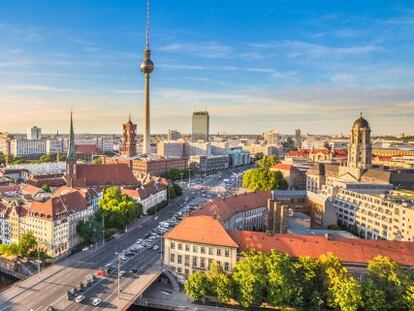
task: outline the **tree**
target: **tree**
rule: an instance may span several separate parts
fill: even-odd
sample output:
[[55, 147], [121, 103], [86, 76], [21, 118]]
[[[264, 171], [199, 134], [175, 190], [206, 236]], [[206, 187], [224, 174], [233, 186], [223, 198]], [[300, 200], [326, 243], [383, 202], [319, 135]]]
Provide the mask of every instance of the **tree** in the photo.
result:
[[375, 283], [372, 279], [369, 279], [363, 283], [363, 303], [362, 310], [367, 311], [379, 311], [383, 310], [384, 306], [386, 305], [386, 301], [385, 292], [382, 290], [377, 288], [376, 284]]
[[42, 189], [45, 191], [50, 193], [51, 192], [51, 188], [47, 185], [45, 184], [41, 186], [41, 190]]
[[246, 171], [243, 177], [243, 187], [247, 188], [251, 190], [273, 190], [280, 189], [282, 190], [287, 189], [287, 183], [280, 171], [272, 171], [268, 169], [260, 168], [254, 168]]
[[231, 282], [229, 278], [223, 271], [218, 263], [214, 261], [211, 265], [208, 273], [207, 278], [209, 282], [209, 294], [213, 296], [217, 297], [220, 302], [225, 303], [232, 299], [232, 287]]
[[93, 164], [102, 164], [102, 157], [98, 157], [93, 160], [92, 161]]
[[267, 282], [266, 301], [274, 306], [287, 305], [291, 303], [294, 284], [293, 283], [294, 278], [293, 261], [289, 255], [276, 252], [272, 251], [271, 253], [266, 255]]
[[278, 163], [278, 159], [276, 155], [275, 157], [274, 155], [272, 156], [265, 156], [261, 159], [257, 161], [257, 163], [261, 168], [268, 169], [272, 167], [274, 165]]
[[294, 284], [293, 293], [293, 299], [292, 303], [296, 306], [310, 306], [316, 309], [319, 309], [323, 303], [322, 296], [323, 288], [322, 286], [323, 282], [322, 271], [320, 263], [316, 260], [307, 256], [303, 256], [305, 257], [300, 257], [294, 262], [293, 266], [294, 272], [295, 270], [293, 284]]
[[407, 307], [408, 310], [410, 311], [414, 310], [414, 284], [408, 287], [407, 288], [404, 297], [404, 302]]
[[206, 274], [205, 274], [201, 272], [193, 272], [188, 278], [184, 285], [184, 290], [187, 296], [191, 298], [191, 299], [198, 300], [206, 297], [208, 293], [209, 289], [209, 283]]
[[262, 152], [257, 152], [259, 153], [255, 153], [253, 159], [254, 162], [258, 162], [256, 161], [263, 159], [264, 155], [264, 153]]
[[95, 215], [85, 222], [79, 222], [77, 226], [77, 232], [82, 238], [85, 242], [90, 243], [88, 244], [94, 243], [100, 240], [102, 236], [103, 229], [102, 225], [102, 221]]
[[338, 258], [331, 253], [320, 256], [319, 261], [322, 267], [324, 275], [324, 282], [326, 297], [326, 302], [328, 307], [338, 309], [342, 311], [357, 311], [362, 305], [362, 287], [356, 279], [349, 275], [348, 271], [343, 267]]
[[19, 248], [19, 252], [21, 256], [26, 257], [30, 254], [30, 252], [36, 249], [38, 244], [35, 237], [34, 236], [32, 231], [29, 231], [25, 233], [20, 237], [18, 246]]
[[108, 227], [118, 228], [123, 228], [127, 225], [131, 224], [136, 218], [142, 215], [142, 206], [137, 202], [130, 197], [126, 195], [122, 195], [121, 191], [119, 187], [112, 187], [105, 189], [103, 197], [98, 202], [99, 209], [98, 214], [105, 217], [105, 222]]
[[389, 258], [384, 256], [376, 256], [368, 262], [368, 271], [369, 277], [375, 282], [377, 289], [384, 290], [385, 296], [386, 304], [383, 306], [384, 310], [399, 310], [403, 304], [404, 286], [404, 278], [403, 273], [400, 267], [397, 263], [393, 261]]
[[235, 287], [235, 299], [245, 308], [260, 306], [264, 300], [264, 294], [266, 287], [266, 273], [265, 256], [259, 252], [250, 251], [243, 254], [244, 258], [236, 263], [232, 275]]

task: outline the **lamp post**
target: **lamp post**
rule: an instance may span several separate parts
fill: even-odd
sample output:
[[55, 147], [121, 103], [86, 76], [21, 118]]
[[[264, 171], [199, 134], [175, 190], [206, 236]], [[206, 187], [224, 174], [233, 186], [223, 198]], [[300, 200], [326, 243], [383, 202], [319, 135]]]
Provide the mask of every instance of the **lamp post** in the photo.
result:
[[117, 255], [117, 266], [118, 270], [117, 279], [117, 297], [119, 300], [120, 292], [120, 253], [118, 252], [114, 253]]
[[105, 225], [104, 218], [104, 214], [102, 214], [102, 228], [103, 226], [102, 231], [102, 236], [103, 246], [105, 243]]

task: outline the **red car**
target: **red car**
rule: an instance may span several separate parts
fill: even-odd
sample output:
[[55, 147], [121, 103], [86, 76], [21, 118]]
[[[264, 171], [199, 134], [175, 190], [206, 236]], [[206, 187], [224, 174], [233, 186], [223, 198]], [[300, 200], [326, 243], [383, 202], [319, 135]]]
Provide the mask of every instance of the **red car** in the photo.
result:
[[103, 268], [99, 268], [101, 269], [97, 270], [96, 275], [98, 277], [102, 277], [100, 278], [106, 277], [107, 273], [107, 270]]

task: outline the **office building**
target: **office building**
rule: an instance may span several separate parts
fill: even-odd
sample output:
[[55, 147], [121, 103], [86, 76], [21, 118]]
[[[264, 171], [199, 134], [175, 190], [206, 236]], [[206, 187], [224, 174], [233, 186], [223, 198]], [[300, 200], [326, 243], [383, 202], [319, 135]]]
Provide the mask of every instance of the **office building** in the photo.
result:
[[167, 140], [170, 141], [178, 140], [181, 136], [180, 132], [177, 132], [179, 131], [169, 129], [168, 131], [168, 135]]
[[302, 145], [301, 131], [300, 129], [296, 129], [295, 132], [295, 137], [294, 135], [295, 143], [295, 147], [298, 149], [300, 149]]
[[174, 141], [161, 141], [157, 143], [157, 155], [163, 157], [183, 157], [184, 155], [184, 147], [185, 143], [184, 142], [176, 141], [172, 140]]
[[280, 141], [280, 137], [279, 133], [272, 131], [262, 134], [266, 144], [271, 145], [278, 145]]
[[35, 127], [29, 128], [27, 130], [27, 139], [30, 140], [40, 140], [41, 138], [41, 128], [38, 128], [37, 126], [33, 126]]
[[207, 111], [200, 111], [196, 112], [193, 112], [192, 121], [192, 142], [196, 142], [201, 141], [207, 142], [209, 139], [209, 115]]

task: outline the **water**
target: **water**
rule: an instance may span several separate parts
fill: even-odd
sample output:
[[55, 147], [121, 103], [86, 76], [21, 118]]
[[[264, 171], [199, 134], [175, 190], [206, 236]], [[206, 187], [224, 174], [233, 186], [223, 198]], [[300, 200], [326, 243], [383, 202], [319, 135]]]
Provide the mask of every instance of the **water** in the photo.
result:
[[11, 276], [5, 274], [1, 272], [0, 273], [0, 292], [2, 291], [12, 284], [18, 281], [19, 280]]

